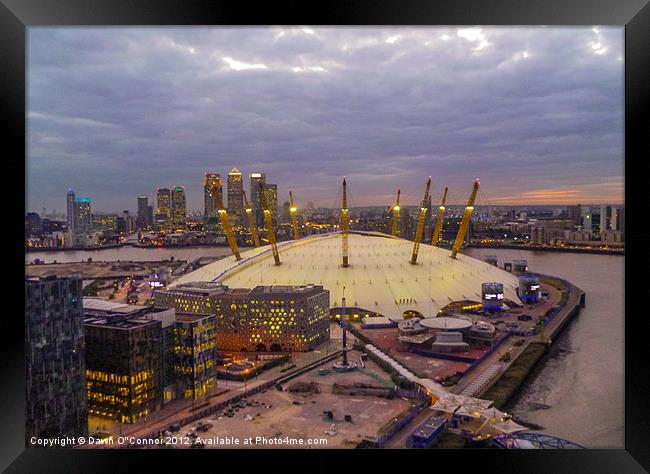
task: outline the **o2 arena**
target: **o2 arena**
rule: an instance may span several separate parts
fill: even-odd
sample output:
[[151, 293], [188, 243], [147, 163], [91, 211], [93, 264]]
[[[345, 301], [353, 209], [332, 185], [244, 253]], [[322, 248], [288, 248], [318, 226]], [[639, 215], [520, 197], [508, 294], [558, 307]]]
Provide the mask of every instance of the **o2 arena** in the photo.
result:
[[[226, 211], [222, 203], [218, 202], [219, 213], [233, 256], [222, 259], [181, 277], [171, 285], [200, 281], [220, 282], [233, 288], [251, 288], [258, 285], [321, 285], [330, 291], [330, 311], [335, 314], [342, 305], [357, 317], [383, 316], [393, 320], [400, 320], [406, 315], [422, 317], [435, 317], [442, 308], [453, 302], [468, 301], [481, 301], [481, 284], [485, 282], [501, 282], [504, 286], [504, 298], [520, 303], [516, 290], [519, 282], [515, 276], [488, 263], [458, 253], [463, 244], [480, 181], [475, 181], [454, 246], [451, 251], [432, 245], [421, 246], [425, 215], [431, 180], [429, 176], [421, 206], [417, 230], [413, 242], [395, 236], [399, 218], [399, 190], [396, 204], [393, 208], [393, 235], [376, 232], [349, 231], [346, 182], [344, 177], [340, 231], [300, 238], [293, 198], [291, 194], [291, 212], [294, 240], [276, 244], [271, 214], [265, 202], [262, 203], [270, 245], [260, 246], [240, 253], [234, 240]], [[439, 211], [433, 242], [438, 242], [446, 195], [446, 189]], [[251, 209], [247, 207], [251, 231], [258, 244], [257, 232], [251, 218]]]
[[270, 244], [241, 252], [241, 260], [237, 261], [231, 255], [181, 277], [171, 285], [196, 281], [219, 281], [231, 287], [253, 287], [259, 285], [291, 285], [314, 284], [321, 285], [330, 291], [332, 309], [340, 307], [344, 286], [347, 306], [372, 315], [380, 315], [395, 319], [412, 310], [426, 317], [436, 315], [439, 310], [453, 301], [470, 300], [481, 301], [481, 282], [498, 281], [504, 283], [504, 297], [519, 303], [515, 289], [518, 284], [516, 276], [480, 260], [459, 254], [456, 259], [450, 258], [451, 251], [427, 245], [421, 245], [417, 265], [410, 264], [413, 242], [382, 233], [351, 231], [349, 235], [349, 267], [342, 267], [341, 233], [309, 236], [296, 240], [279, 243], [277, 247], [281, 264], [275, 265]]

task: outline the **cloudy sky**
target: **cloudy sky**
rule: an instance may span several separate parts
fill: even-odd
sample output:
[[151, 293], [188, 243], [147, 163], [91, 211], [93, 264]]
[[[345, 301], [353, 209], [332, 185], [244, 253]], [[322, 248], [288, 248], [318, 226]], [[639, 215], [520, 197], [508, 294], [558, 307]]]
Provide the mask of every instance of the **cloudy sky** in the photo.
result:
[[447, 185], [453, 202], [466, 200], [474, 178], [481, 178], [481, 200], [493, 204], [621, 203], [623, 198], [623, 28], [390, 28], [232, 27], [220, 28], [30, 28], [28, 34], [28, 208], [64, 211], [67, 188], [92, 199], [94, 211], [135, 210], [137, 194], [154, 195], [156, 187], [185, 185], [190, 209], [202, 209], [202, 174], [210, 170], [225, 175], [234, 165], [244, 173], [265, 171], [268, 182], [278, 183], [280, 203], [292, 189], [297, 200], [332, 207], [343, 175], [348, 177], [354, 205], [389, 205], [400, 186], [405, 204], [415, 204], [422, 194], [426, 176], [432, 175], [434, 202]]

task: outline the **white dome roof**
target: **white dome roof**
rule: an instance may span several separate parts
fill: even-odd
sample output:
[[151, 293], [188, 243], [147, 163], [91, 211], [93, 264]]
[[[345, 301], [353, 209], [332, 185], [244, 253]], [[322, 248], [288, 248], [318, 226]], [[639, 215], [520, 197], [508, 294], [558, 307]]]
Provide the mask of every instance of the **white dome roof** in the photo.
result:
[[435, 316], [439, 310], [453, 301], [469, 300], [481, 302], [481, 282], [503, 282], [505, 298], [519, 302], [515, 290], [518, 286], [518, 278], [512, 274], [480, 260], [459, 253], [456, 260], [450, 258], [450, 251], [421, 243], [417, 265], [410, 264], [413, 242], [380, 233], [355, 231], [349, 234], [349, 268], [341, 267], [341, 233], [316, 235], [278, 244], [281, 266], [275, 266], [269, 245], [241, 252], [242, 260], [238, 263], [232, 255], [207, 265], [180, 278], [169, 286], [194, 281], [219, 281], [233, 288], [250, 288], [260, 285], [293, 285], [312, 284], [321, 285], [330, 291], [331, 307], [340, 307], [344, 285], [347, 307], [357, 307], [389, 317], [397, 317], [410, 310], [418, 312], [425, 316]]

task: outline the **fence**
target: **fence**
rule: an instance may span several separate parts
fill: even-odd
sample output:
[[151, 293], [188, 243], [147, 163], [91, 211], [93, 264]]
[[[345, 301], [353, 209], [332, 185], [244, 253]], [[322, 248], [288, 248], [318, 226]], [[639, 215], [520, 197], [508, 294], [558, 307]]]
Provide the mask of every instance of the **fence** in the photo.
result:
[[381, 448], [385, 446], [387, 442], [391, 440], [395, 435], [398, 432], [409, 423], [420, 413], [430, 405], [430, 399], [424, 400], [404, 412], [395, 420], [390, 421], [381, 427], [378, 431], [378, 435], [376, 441], [377, 446]]

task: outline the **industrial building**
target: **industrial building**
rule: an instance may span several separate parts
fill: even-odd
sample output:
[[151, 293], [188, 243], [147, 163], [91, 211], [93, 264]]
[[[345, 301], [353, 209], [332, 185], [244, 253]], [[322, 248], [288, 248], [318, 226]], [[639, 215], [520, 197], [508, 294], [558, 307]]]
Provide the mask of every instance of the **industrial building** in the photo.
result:
[[88, 433], [85, 385], [85, 366], [82, 297], [82, 280], [75, 278], [46, 277], [42, 278], [27, 278], [25, 282], [26, 309], [25, 314], [25, 374], [26, 390], [25, 435], [27, 441], [33, 436], [41, 438], [53, 438], [69, 436], [84, 436]]
[[156, 307], [175, 308], [179, 313], [216, 315], [217, 348], [222, 351], [244, 352], [261, 351], [307, 351], [316, 347], [329, 339], [329, 291], [320, 286], [311, 285], [289, 286], [257, 286], [251, 290], [239, 288], [232, 289], [221, 283], [203, 281], [177, 284], [156, 292], [154, 298]]

